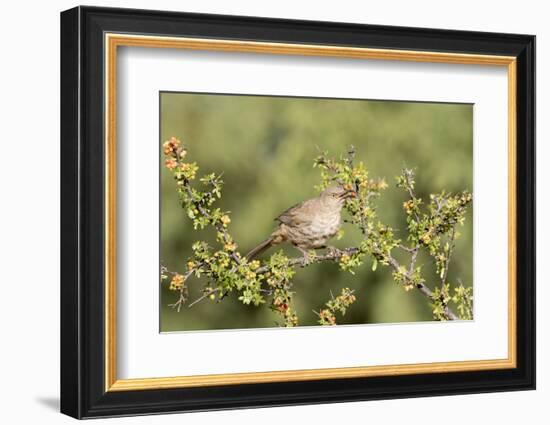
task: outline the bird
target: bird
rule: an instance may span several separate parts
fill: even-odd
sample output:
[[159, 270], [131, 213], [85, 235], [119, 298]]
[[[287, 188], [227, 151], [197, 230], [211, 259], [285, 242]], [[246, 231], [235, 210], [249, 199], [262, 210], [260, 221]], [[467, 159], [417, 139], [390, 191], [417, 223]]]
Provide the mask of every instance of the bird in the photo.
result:
[[271, 247], [275, 246], [288, 241], [303, 254], [305, 263], [309, 260], [308, 250], [326, 248], [326, 242], [337, 234], [341, 226], [341, 211], [346, 199], [358, 196], [355, 191], [339, 185], [332, 185], [321, 192], [319, 196], [294, 205], [275, 218], [278, 224], [270, 236], [249, 252], [246, 257], [250, 261]]

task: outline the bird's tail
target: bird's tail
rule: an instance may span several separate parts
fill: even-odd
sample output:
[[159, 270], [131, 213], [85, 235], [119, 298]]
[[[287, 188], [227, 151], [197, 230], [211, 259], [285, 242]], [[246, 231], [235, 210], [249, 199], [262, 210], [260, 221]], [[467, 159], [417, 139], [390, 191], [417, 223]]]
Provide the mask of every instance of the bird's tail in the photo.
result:
[[265, 240], [249, 252], [246, 256], [247, 260], [250, 260], [257, 256], [272, 246], [274, 239], [273, 237], [269, 237], [269, 238]]

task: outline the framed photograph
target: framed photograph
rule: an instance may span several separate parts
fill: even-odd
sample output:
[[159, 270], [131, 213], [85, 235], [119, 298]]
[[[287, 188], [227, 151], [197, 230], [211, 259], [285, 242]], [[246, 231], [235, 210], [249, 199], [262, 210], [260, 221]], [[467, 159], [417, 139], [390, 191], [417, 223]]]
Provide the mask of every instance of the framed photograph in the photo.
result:
[[61, 13], [61, 188], [62, 192], [61, 371], [61, 412], [79, 418], [535, 389], [535, 235], [534, 36], [90, 7], [78, 7]]

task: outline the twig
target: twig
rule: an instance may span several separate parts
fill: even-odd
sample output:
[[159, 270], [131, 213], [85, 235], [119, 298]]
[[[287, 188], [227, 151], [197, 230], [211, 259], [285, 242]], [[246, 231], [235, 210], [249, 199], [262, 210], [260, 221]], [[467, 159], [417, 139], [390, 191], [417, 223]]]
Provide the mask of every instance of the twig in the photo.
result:
[[[200, 203], [194, 200], [192, 191], [189, 185], [185, 184], [186, 191], [193, 204], [201, 214], [201, 215], [205, 217], [209, 217], [209, 215], [204, 209]], [[231, 241], [227, 232], [224, 226], [219, 223], [215, 223], [215, 229], [223, 235], [224, 243], [228, 243]], [[241, 264], [240, 258], [233, 251], [230, 256], [236, 264]], [[178, 159], [179, 161], [179, 154]]]
[[[406, 188], [410, 198], [413, 201], [417, 199], [411, 184], [411, 176], [412, 170], [406, 169], [405, 168], [404, 173], [406, 175], [407, 181], [405, 187]], [[421, 222], [420, 221], [420, 217], [416, 211], [414, 213], [417, 223]]]
[[219, 292], [219, 288], [215, 288], [205, 293], [200, 297], [188, 305], [188, 308], [190, 308], [204, 299], [217, 292]]
[[443, 274], [441, 278], [441, 288], [443, 289], [446, 282], [451, 259], [453, 253], [455, 236], [455, 227], [453, 227], [451, 231], [449, 248], [449, 252], [448, 252], [446, 260]]
[[162, 275], [163, 274], [177, 275], [180, 273], [174, 272], [170, 270], [165, 266], [161, 263], [160, 270]]
[[417, 246], [413, 251], [411, 257], [411, 259], [409, 269], [409, 275], [412, 275], [414, 271], [414, 269], [420, 246], [418, 244]]
[[[415, 287], [424, 295], [428, 298], [432, 300], [434, 299], [434, 294], [424, 283], [420, 282], [415, 283]], [[448, 320], [457, 320], [458, 316], [445, 304], [444, 310], [446, 316]], [[389, 255], [388, 258], [389, 263], [395, 271], [400, 271], [400, 266], [396, 259]], [[410, 266], [409, 271], [405, 274], [406, 280], [412, 281], [412, 274]]]
[[[298, 257], [290, 258], [287, 265], [291, 267], [296, 266], [305, 267], [314, 263], [317, 263], [325, 261], [337, 261], [345, 254], [351, 255], [359, 252], [359, 248], [355, 247], [351, 247], [343, 249], [333, 249], [328, 253], [321, 255], [317, 255], [313, 257], [310, 257], [307, 259], [303, 257]], [[263, 274], [270, 271], [270, 266], [266, 265], [262, 266], [255, 270], [255, 274]]]
[[[186, 283], [188, 279], [191, 275], [195, 273], [196, 269], [197, 268], [193, 268], [183, 275], [183, 278], [181, 286], [179, 290], [179, 295], [178, 300], [174, 303], [168, 305], [168, 306], [176, 309], [179, 313], [183, 304], [187, 301], [188, 295], [188, 289]], [[181, 274], [180, 273], [169, 270], [165, 265], [161, 264], [161, 274], [169, 274], [173, 277]]]
[[412, 254], [413, 253], [417, 250], [418, 246], [413, 248], [408, 247], [402, 244], [399, 244], [398, 247], [403, 250], [407, 252]]

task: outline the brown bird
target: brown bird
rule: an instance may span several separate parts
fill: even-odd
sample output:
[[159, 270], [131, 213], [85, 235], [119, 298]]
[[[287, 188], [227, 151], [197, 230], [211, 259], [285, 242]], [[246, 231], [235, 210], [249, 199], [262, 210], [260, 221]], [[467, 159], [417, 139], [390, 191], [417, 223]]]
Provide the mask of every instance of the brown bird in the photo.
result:
[[356, 197], [356, 191], [345, 189], [339, 186], [330, 186], [321, 193], [318, 197], [304, 201], [286, 210], [275, 219], [279, 224], [270, 236], [247, 254], [249, 260], [255, 257], [271, 247], [288, 241], [302, 253], [307, 262], [309, 258], [307, 250], [325, 248], [325, 243], [337, 234], [341, 225], [341, 210], [347, 198]]

